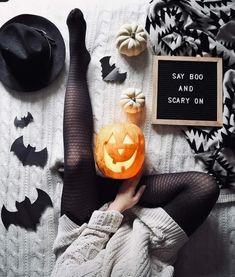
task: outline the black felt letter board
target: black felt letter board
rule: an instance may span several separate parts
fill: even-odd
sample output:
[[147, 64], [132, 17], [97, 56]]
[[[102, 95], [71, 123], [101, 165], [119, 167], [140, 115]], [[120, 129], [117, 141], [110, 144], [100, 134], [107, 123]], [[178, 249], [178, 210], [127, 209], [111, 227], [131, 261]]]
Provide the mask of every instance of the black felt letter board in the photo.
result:
[[182, 57], [156, 57], [156, 62], [154, 63], [153, 78], [154, 82], [153, 89], [153, 100], [152, 123], [160, 124], [175, 125], [215, 126], [222, 126], [222, 61], [220, 58]]

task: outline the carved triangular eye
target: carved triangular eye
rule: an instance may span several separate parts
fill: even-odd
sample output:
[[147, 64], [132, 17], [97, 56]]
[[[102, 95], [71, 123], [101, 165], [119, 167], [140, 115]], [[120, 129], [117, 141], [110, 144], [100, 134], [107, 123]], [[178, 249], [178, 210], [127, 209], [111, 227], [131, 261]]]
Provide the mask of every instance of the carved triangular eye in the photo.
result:
[[111, 144], [116, 144], [116, 141], [114, 135], [112, 133], [111, 137], [110, 137], [108, 142]]
[[134, 143], [128, 135], [127, 133], [124, 139], [123, 144], [134, 144]]

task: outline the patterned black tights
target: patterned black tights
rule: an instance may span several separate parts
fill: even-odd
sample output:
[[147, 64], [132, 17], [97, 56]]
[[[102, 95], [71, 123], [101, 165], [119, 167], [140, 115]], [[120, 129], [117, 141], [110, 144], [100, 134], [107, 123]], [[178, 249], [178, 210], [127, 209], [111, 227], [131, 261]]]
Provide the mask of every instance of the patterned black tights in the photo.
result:
[[70, 45], [70, 63], [69, 74], [65, 98], [64, 115], [64, 124], [63, 128], [64, 136], [64, 184], [62, 196], [61, 213], [69, 216], [74, 221], [81, 224], [84, 219], [87, 219], [94, 209], [98, 209], [98, 193], [96, 183], [95, 163], [94, 163], [92, 146], [93, 124], [92, 111], [87, 84], [86, 75], [87, 68], [90, 61], [90, 56], [86, 48], [85, 43], [86, 23], [80, 10], [76, 9], [71, 11], [67, 19], [67, 23], [69, 31]]
[[[86, 75], [87, 68], [90, 60], [90, 56], [86, 48], [85, 43], [86, 23], [80, 10], [74, 9], [68, 16], [67, 22], [70, 38], [70, 66], [68, 82], [66, 91], [64, 113], [64, 146], [65, 152], [64, 179], [64, 183], [61, 206], [61, 214], [65, 214], [76, 223], [80, 225], [84, 222], [88, 221], [90, 216], [94, 210], [99, 208], [105, 202], [110, 201], [114, 199], [121, 181], [103, 178], [96, 176], [95, 167], [92, 150], [92, 137], [93, 133], [92, 112], [87, 84]], [[180, 173], [161, 174], [150, 176], [143, 176], [140, 183], [147, 185], [145, 192], [142, 196], [139, 204], [145, 207], [154, 207], [161, 206], [184, 230], [189, 236], [205, 220], [217, 200], [219, 192], [218, 186], [213, 178], [205, 173], [195, 172], [184, 172]]]

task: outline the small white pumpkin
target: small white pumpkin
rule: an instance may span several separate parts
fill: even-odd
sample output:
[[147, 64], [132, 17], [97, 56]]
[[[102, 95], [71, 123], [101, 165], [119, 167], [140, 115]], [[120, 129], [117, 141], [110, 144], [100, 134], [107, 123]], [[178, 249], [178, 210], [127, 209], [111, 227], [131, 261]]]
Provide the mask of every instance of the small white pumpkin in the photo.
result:
[[117, 49], [118, 48], [119, 52], [127, 56], [136, 56], [146, 49], [147, 43], [147, 37], [146, 33], [142, 27], [135, 23], [131, 23], [133, 24], [126, 24], [122, 25], [117, 35], [116, 44]]
[[136, 113], [142, 111], [145, 105], [145, 96], [141, 90], [139, 89], [133, 88], [129, 88], [125, 90], [124, 89], [123, 93], [120, 98], [120, 103], [125, 112], [130, 113]]

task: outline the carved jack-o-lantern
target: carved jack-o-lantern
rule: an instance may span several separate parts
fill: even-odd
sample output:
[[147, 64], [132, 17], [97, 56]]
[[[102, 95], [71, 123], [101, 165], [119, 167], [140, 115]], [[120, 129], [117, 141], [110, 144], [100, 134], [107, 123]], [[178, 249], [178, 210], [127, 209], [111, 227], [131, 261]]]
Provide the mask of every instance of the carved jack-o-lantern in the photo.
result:
[[132, 177], [137, 174], [141, 167], [144, 161], [145, 147], [144, 136], [140, 128], [133, 124], [120, 124], [116, 124], [108, 125], [101, 129], [96, 138], [95, 149], [95, 154], [96, 162], [99, 168], [104, 175], [116, 179], [124, 179]]

